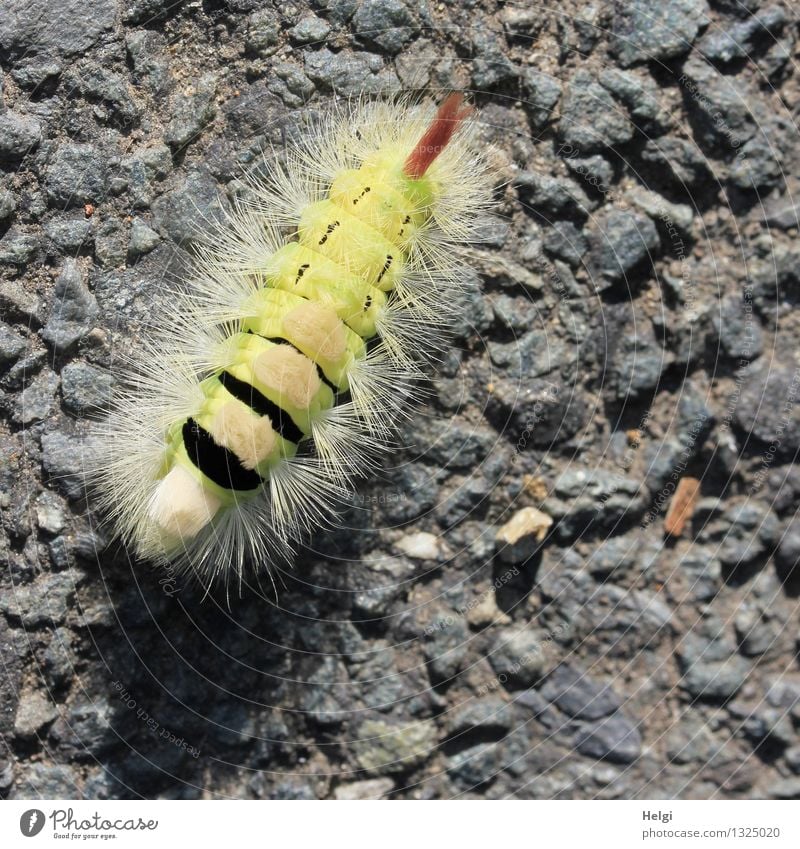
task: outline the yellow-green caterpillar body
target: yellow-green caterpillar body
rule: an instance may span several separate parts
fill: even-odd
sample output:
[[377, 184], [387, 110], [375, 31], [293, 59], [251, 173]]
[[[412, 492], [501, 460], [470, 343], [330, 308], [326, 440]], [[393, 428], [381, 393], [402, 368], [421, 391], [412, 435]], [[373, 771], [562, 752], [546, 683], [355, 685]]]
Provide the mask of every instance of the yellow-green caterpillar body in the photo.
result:
[[101, 427], [94, 477], [103, 500], [121, 534], [141, 557], [179, 563], [206, 583], [218, 575], [228, 578], [286, 553], [297, 538], [331, 512], [354, 476], [365, 471], [406, 404], [419, 368], [416, 349], [429, 344], [459, 311], [459, 247], [474, 238], [491, 204], [491, 181], [475, 141], [476, 127], [459, 95], [450, 95], [434, 114], [428, 107], [378, 103], [358, 104], [335, 116], [291, 155], [269, 183], [254, 181], [249, 196], [200, 252], [195, 279], [178, 301], [175, 316], [140, 357], [128, 390], [117, 397], [114, 410]]

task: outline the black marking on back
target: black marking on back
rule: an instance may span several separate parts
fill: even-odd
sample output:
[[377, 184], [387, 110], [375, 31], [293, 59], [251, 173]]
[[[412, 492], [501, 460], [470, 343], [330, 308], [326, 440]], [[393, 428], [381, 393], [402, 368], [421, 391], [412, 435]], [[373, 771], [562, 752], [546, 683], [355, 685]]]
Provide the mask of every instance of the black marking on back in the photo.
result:
[[304, 275], [306, 271], [310, 266], [310, 264], [306, 263], [299, 266], [296, 277], [295, 281], [295, 285], [298, 285], [300, 280]]
[[393, 255], [387, 255], [386, 260], [382, 269], [376, 280], [376, 284], [379, 284], [392, 265], [393, 259]]
[[340, 224], [339, 220], [335, 220], [335, 221], [328, 225], [325, 233], [321, 238], [318, 243], [318, 245], [322, 245], [326, 242], [328, 238], [336, 229]]
[[217, 485], [226, 489], [245, 491], [256, 489], [262, 485], [262, 479], [255, 470], [246, 469], [241, 463], [235, 453], [215, 442], [211, 434], [190, 417], [182, 426], [182, 438], [188, 455], [193, 464], [207, 477]]
[[358, 201], [371, 191], [371, 187], [366, 186], [358, 197], [354, 198], [352, 202], [355, 206], [358, 202]]
[[250, 384], [237, 378], [227, 371], [222, 371], [219, 376], [219, 380], [227, 391], [235, 398], [248, 406], [259, 415], [269, 417], [276, 432], [283, 438], [291, 442], [298, 443], [304, 434], [291, 418], [288, 413]]

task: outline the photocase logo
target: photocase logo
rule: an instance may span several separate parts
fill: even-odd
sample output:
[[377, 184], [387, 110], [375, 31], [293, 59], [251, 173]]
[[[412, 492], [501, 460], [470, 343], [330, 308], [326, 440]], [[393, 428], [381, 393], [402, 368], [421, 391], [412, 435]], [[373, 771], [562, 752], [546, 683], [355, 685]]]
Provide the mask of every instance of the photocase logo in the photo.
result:
[[41, 810], [35, 809], [30, 809], [22, 814], [20, 821], [20, 830], [24, 836], [31, 837], [38, 835], [44, 827], [45, 821], [45, 815]]

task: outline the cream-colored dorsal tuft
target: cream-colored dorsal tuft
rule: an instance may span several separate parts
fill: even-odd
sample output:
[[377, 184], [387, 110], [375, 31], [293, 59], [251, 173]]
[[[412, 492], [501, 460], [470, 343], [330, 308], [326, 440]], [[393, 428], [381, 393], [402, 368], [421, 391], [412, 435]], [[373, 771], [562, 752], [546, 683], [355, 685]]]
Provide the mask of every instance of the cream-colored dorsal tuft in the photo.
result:
[[159, 483], [149, 505], [149, 517], [166, 536], [177, 541], [190, 539], [197, 535], [213, 518], [221, 506], [220, 500], [205, 488], [187, 471], [179, 465], [175, 465]]
[[234, 453], [245, 468], [252, 470], [272, 453], [276, 444], [276, 436], [269, 418], [265, 416], [256, 416], [242, 402], [232, 401], [223, 405], [215, 416], [209, 430], [214, 440]]

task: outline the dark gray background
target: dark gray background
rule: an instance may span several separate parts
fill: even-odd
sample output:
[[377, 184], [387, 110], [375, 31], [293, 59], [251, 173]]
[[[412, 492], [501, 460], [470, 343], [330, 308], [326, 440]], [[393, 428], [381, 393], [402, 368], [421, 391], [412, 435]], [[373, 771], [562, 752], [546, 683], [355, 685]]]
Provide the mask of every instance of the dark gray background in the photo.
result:
[[[0, 26], [0, 444], [0, 549], [6, 562], [0, 589], [0, 792], [12, 798], [259, 797], [785, 798], [800, 796], [800, 676], [797, 669], [798, 411], [797, 9], [793, 3], [725, 0], [532, 3], [317, 0], [310, 1], [4, 0]], [[228, 207], [263, 148], [290, 145], [340, 96], [426, 90], [431, 98], [461, 86], [473, 92], [483, 138], [499, 174], [498, 222], [471, 263], [464, 325], [402, 436], [405, 448], [359, 489], [341, 531], [321, 531], [275, 584], [204, 595], [178, 577], [133, 561], [104, 533], [81, 494], [81, 448], [89, 417], [109, 403], [115, 358], [171, 313], [168, 281], [179, 276], [199, 232]], [[676, 480], [683, 475], [701, 479], [701, 498], [681, 539], [664, 541], [664, 515]], [[555, 520], [548, 536], [497, 550], [496, 529], [525, 507], [537, 507]]]

